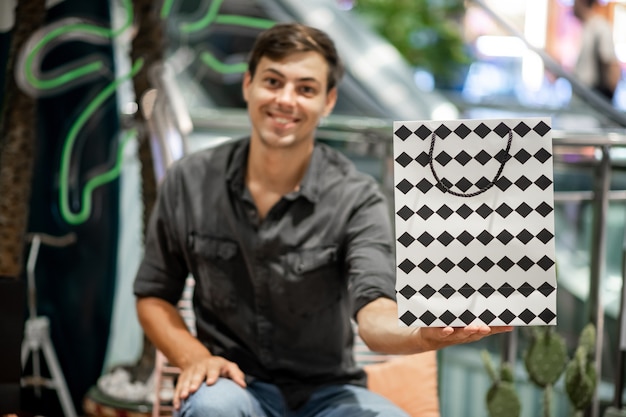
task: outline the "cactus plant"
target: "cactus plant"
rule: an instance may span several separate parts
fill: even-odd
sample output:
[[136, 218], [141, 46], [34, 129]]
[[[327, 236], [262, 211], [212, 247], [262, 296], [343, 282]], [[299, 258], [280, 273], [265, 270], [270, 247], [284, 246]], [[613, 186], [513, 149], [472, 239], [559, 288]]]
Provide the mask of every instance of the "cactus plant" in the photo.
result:
[[519, 417], [521, 410], [521, 403], [513, 385], [513, 372], [509, 363], [502, 363], [499, 376], [496, 372], [488, 352], [486, 350], [482, 352], [483, 362], [492, 381], [492, 384], [487, 393], [486, 398], [488, 412], [490, 417]]
[[582, 415], [582, 411], [590, 405], [594, 394], [597, 382], [597, 377], [593, 359], [596, 335], [595, 327], [592, 323], [588, 323], [580, 334], [578, 346], [573, 357], [567, 365], [565, 373], [565, 388], [571, 403], [576, 411], [576, 415]]
[[[596, 329], [592, 322], [585, 326], [580, 335], [574, 357], [570, 360], [567, 354], [565, 340], [555, 332], [553, 327], [529, 328], [532, 336], [528, 349], [524, 353], [524, 363], [528, 374], [531, 381], [543, 389], [543, 416], [548, 417], [552, 416], [552, 400], [553, 386], [565, 370], [565, 388], [570, 401], [574, 409], [576, 417], [581, 416], [583, 412], [591, 403], [597, 384], [597, 376], [594, 364], [594, 358], [596, 338]], [[487, 405], [490, 417], [513, 416], [518, 417], [522, 406], [512, 384], [512, 372], [509, 364], [503, 364], [498, 376], [487, 352], [483, 351], [482, 355], [484, 364], [493, 383], [487, 394]]]
[[551, 416], [552, 402], [552, 388], [563, 372], [567, 364], [568, 358], [564, 339], [553, 330], [553, 327], [545, 327], [543, 328], [533, 328], [533, 336], [530, 344], [524, 355], [524, 361], [529, 377], [534, 383], [543, 388], [544, 393], [543, 416], [547, 417]]

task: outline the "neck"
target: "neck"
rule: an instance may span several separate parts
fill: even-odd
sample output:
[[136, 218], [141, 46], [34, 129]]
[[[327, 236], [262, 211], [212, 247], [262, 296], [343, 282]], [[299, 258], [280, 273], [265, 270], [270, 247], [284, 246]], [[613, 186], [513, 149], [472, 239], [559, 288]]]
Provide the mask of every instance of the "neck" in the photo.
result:
[[269, 149], [262, 146], [258, 146], [257, 142], [251, 140], [247, 166], [246, 183], [250, 188], [261, 189], [281, 195], [285, 195], [298, 189], [308, 166], [313, 149], [313, 144], [307, 144], [307, 148], [297, 149]]

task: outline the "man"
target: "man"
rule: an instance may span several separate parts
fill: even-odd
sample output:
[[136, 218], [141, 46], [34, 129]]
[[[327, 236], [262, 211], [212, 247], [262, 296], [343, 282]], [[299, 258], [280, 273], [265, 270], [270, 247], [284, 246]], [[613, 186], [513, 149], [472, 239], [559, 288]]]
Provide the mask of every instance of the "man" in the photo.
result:
[[[188, 156], [171, 167], [164, 182], [148, 229], [144, 258], [135, 281], [138, 316], [149, 339], [182, 371], [176, 384], [174, 404], [182, 416], [358, 416], [405, 416], [404, 412], [365, 388], [365, 373], [356, 366], [352, 355], [353, 336], [350, 318], [356, 319], [360, 335], [372, 350], [389, 353], [409, 354], [477, 340], [487, 335], [511, 329], [473, 326], [462, 329], [399, 328], [395, 300], [393, 241], [387, 205], [374, 180], [358, 171], [345, 157], [328, 147], [315, 143], [315, 132], [320, 119], [331, 112], [337, 98], [337, 85], [344, 70], [333, 43], [322, 31], [296, 24], [279, 24], [261, 34], [255, 43], [242, 85], [252, 127], [249, 139]], [[195, 277], [194, 308], [198, 338], [191, 336], [174, 306], [180, 297], [189, 271]]]
[[594, 10], [595, 0], [575, 0], [573, 8], [574, 14], [582, 23], [581, 45], [575, 71], [576, 76], [586, 85], [594, 89], [611, 101], [621, 77], [621, 70], [619, 62], [616, 57], [611, 25], [606, 19]]

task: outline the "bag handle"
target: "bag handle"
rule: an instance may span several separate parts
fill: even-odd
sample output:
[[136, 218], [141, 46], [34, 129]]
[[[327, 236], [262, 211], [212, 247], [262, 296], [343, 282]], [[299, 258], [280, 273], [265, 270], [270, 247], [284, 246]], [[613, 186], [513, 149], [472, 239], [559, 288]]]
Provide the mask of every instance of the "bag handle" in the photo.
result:
[[469, 193], [457, 192], [452, 190], [444, 184], [436, 174], [433, 162], [434, 147], [436, 139], [436, 132], [432, 133], [429, 155], [429, 165], [432, 173], [437, 183], [444, 193], [448, 193], [460, 197], [473, 197], [483, 193], [495, 185], [495, 184], [499, 179], [503, 171], [504, 165], [511, 157], [509, 153], [512, 142], [512, 130], [509, 130], [509, 135], [507, 145], [505, 150], [506, 154], [502, 159], [500, 166], [495, 176], [485, 187], [481, 188], [477, 191]]

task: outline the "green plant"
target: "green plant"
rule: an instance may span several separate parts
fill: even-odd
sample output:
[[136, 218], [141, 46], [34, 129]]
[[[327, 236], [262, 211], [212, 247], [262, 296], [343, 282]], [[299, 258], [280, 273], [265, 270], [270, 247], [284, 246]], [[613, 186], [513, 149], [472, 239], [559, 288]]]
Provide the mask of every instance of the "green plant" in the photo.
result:
[[[553, 387], [565, 370], [564, 380], [566, 392], [575, 412], [576, 417], [582, 416], [584, 411], [591, 403], [597, 384], [597, 376], [594, 364], [594, 358], [596, 338], [596, 330], [593, 323], [589, 323], [582, 329], [573, 358], [568, 358], [565, 341], [563, 337], [557, 334], [554, 327], [529, 328], [531, 335], [531, 341], [523, 356], [525, 367], [530, 380], [535, 384], [543, 389], [543, 416], [548, 417], [552, 416], [552, 401]], [[509, 364], [505, 363], [501, 366], [500, 375], [497, 374], [487, 351], [482, 351], [482, 358], [488, 373], [493, 382], [487, 393], [486, 401], [490, 417], [513, 416], [519, 416], [521, 406], [513, 385], [513, 374]]]
[[568, 359], [565, 342], [562, 336], [558, 335], [553, 327], [548, 327], [538, 328], [532, 328], [532, 335], [530, 344], [524, 355], [524, 363], [530, 379], [544, 391], [543, 416], [547, 417], [551, 416], [553, 386], [559, 378], [566, 366]]
[[588, 323], [580, 334], [578, 346], [573, 357], [568, 363], [565, 372], [565, 388], [571, 403], [576, 411], [576, 415], [582, 415], [582, 411], [589, 406], [593, 398], [597, 382], [597, 376], [593, 360], [595, 349], [596, 332], [595, 327], [592, 323]]
[[487, 393], [486, 398], [488, 412], [490, 417], [518, 417], [521, 412], [521, 403], [514, 386], [513, 370], [510, 364], [505, 362], [501, 364], [499, 375], [496, 371], [489, 354], [486, 350], [482, 350], [482, 359], [486, 369], [492, 381], [492, 384]]
[[445, 83], [453, 81], [461, 65], [467, 64], [471, 61], [465, 47], [459, 23], [465, 9], [464, 0], [357, 0], [354, 10], [376, 31], [394, 45], [410, 64], [428, 69], [438, 79]]

